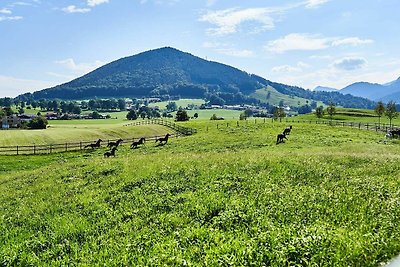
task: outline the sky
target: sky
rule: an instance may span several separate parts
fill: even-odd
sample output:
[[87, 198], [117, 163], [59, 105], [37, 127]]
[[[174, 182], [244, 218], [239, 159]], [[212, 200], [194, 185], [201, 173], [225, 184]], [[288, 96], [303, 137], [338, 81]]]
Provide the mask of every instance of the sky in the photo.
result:
[[388, 83], [400, 77], [400, 29], [400, 0], [204, 0], [0, 0], [0, 97], [14, 97], [22, 93], [35, 91], [70, 81], [114, 60], [149, 50], [167, 46], [210, 60], [234, 66], [249, 73], [257, 74], [269, 80], [311, 89], [320, 86], [342, 88], [352, 83], [362, 81], [377, 83]]

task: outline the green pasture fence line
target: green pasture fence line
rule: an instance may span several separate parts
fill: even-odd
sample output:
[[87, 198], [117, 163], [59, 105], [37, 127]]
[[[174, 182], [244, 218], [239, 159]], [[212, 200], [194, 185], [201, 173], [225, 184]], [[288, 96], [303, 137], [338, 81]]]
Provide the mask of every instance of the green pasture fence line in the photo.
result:
[[376, 123], [369, 123], [357, 122], [339, 121], [315, 120], [295, 120], [285, 119], [284, 122], [287, 123], [302, 123], [317, 124], [321, 124], [334, 126], [338, 126], [355, 128], [362, 129], [379, 131], [383, 132], [387, 132], [390, 130], [396, 129], [400, 129], [400, 126], [392, 125], [381, 123], [382, 124]]
[[[18, 146], [0, 146], [0, 155], [8, 156], [17, 155], [32, 155], [47, 154], [63, 152], [71, 151], [88, 150], [92, 150], [92, 148], [85, 148], [85, 145], [93, 144], [97, 141], [93, 141], [68, 142], [64, 143], [44, 145]], [[132, 138], [130, 139], [124, 139], [122, 144], [130, 144], [134, 141], [138, 141], [140, 138]], [[102, 147], [106, 147], [111, 142], [115, 142], [119, 139], [111, 139], [107, 140], [103, 140], [103, 144]], [[153, 136], [145, 137], [147, 141], [153, 141], [161, 137], [164, 137], [164, 135]], [[179, 134], [175, 134], [170, 136], [171, 138], [175, 137], [179, 137]]]
[[182, 126], [170, 121], [161, 119], [150, 119], [152, 120], [135, 121], [131, 123], [123, 125], [125, 126], [129, 126], [148, 125], [155, 124], [165, 126], [174, 130], [178, 133], [184, 135], [192, 135], [198, 132], [197, 131], [197, 130], [193, 128], [187, 127]]

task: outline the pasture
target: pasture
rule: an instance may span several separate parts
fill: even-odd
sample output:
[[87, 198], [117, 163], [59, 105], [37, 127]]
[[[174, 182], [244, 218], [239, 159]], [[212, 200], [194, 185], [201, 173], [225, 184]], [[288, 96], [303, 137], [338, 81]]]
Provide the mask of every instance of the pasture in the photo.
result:
[[154, 136], [163, 135], [170, 129], [157, 125], [153, 125], [149, 126], [145, 125], [139, 127], [123, 126], [131, 121], [121, 121], [110, 119], [106, 120], [79, 120], [57, 121], [49, 121], [49, 128], [42, 130], [2, 130], [0, 137], [0, 146], [34, 145], [39, 145], [56, 144], [68, 142], [90, 141], [99, 139], [100, 138], [104, 140], [123, 138], [139, 138], [143, 136]]
[[29, 265], [192, 266], [377, 266], [400, 253], [400, 179], [400, 149], [398, 140], [386, 140], [382, 133], [327, 125], [293, 124], [293, 129], [286, 142], [275, 146], [276, 135], [289, 125], [285, 123], [259, 123], [243, 122], [237, 127], [235, 122], [191, 121], [182, 125], [199, 129], [196, 135], [171, 139], [168, 144], [158, 147], [149, 142], [137, 149], [130, 149], [128, 145], [120, 146], [115, 158], [103, 158], [104, 149], [37, 156], [0, 157], [0, 232], [0, 265]]

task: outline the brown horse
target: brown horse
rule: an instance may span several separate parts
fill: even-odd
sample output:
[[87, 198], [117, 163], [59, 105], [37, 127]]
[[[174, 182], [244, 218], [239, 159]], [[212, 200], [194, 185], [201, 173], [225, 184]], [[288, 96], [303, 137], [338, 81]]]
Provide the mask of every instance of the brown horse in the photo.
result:
[[161, 146], [162, 143], [163, 145], [162, 141], [163, 143], [164, 141], [164, 146], [168, 141], [169, 136], [172, 136], [168, 133], [164, 136], [166, 137], [157, 138], [155, 142], [159, 142]]
[[143, 137], [138, 140], [140, 141], [135, 141], [131, 144], [130, 148], [131, 146], [131, 149], [136, 149], [138, 145], [144, 144], [145, 142], [145, 138]]
[[118, 147], [123, 140], [121, 139], [119, 139], [115, 142], [109, 142], [107, 146], [107, 147], [111, 148], [112, 147]]
[[102, 139], [98, 139], [95, 143], [86, 145], [84, 148], [88, 148], [89, 147], [93, 149], [95, 148], [99, 148], [101, 146], [101, 142], [103, 141]]
[[282, 134], [278, 134], [277, 137], [277, 139], [276, 144], [283, 143], [285, 138], [287, 140], [289, 140], [285, 137], [287, 136], [283, 133]]
[[284, 135], [289, 135], [292, 129], [292, 126], [285, 128], [283, 132]]
[[118, 150], [117, 147], [114, 147], [110, 150], [112, 151], [108, 151], [104, 153], [104, 157], [108, 157], [107, 158], [111, 156], [115, 157], [115, 151]]

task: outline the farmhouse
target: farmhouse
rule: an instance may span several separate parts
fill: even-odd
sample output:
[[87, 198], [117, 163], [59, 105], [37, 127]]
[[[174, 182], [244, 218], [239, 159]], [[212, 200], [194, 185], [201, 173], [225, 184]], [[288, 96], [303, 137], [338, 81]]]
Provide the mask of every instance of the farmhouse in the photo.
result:
[[2, 129], [16, 128], [20, 127], [21, 123], [21, 121], [18, 117], [17, 115], [12, 115], [10, 116], [5, 116], [1, 119], [1, 123]]

